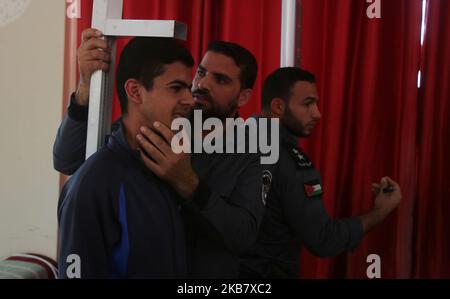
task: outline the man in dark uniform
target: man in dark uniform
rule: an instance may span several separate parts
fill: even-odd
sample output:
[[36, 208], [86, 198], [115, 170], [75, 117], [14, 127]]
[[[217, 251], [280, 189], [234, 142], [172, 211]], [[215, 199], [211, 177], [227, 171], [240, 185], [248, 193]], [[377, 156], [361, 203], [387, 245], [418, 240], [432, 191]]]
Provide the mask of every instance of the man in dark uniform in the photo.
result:
[[128, 43], [121, 55], [117, 73], [118, 91], [123, 116], [119, 127], [109, 139], [108, 144], [88, 159], [75, 173], [65, 186], [61, 194], [58, 206], [58, 218], [60, 226], [60, 245], [59, 268], [60, 278], [186, 278], [186, 258], [185, 235], [176, 195], [173, 189], [145, 167], [137, 150], [138, 144], [135, 138], [141, 126], [153, 124], [157, 120], [166, 125], [172, 122], [174, 118], [188, 115], [194, 104], [190, 89], [194, 61], [189, 51], [172, 39], [160, 38], [135, 38]]
[[[188, 251], [188, 266], [190, 278], [237, 278], [239, 274], [239, 255], [250, 247], [255, 241], [264, 210], [261, 198], [262, 174], [262, 167], [259, 154], [246, 152], [230, 154], [210, 153], [195, 153], [191, 155], [192, 171], [180, 171], [176, 164], [177, 159], [168, 145], [174, 135], [168, 128], [161, 127], [157, 129], [166, 141], [162, 142], [150, 129], [142, 133], [147, 137], [139, 140], [142, 150], [152, 157], [160, 152], [164, 152], [165, 158], [158, 166], [145, 156], [142, 157], [147, 166], [165, 180], [171, 183], [186, 200], [188, 207], [184, 209]], [[210, 43], [194, 77], [192, 91], [196, 103], [195, 110], [201, 110], [204, 118], [214, 117], [221, 120], [226, 131], [226, 119], [238, 117], [237, 109], [246, 104], [250, 98], [257, 73], [256, 59], [249, 51], [234, 43], [219, 41], [215, 41]], [[194, 201], [182, 190], [195, 190]], [[204, 137], [209, 131], [198, 132]], [[246, 135], [246, 145], [250, 136]], [[177, 188], [182, 182], [184, 186]]]
[[299, 138], [309, 136], [321, 116], [317, 106], [318, 98], [314, 75], [300, 68], [281, 68], [269, 75], [264, 83], [262, 95], [263, 117], [280, 119], [280, 157], [278, 163], [265, 170], [265, 185], [269, 192], [266, 205], [266, 211], [257, 241], [254, 247], [241, 258], [241, 277], [279, 278], [297, 278], [299, 271], [299, 257], [300, 247], [304, 246], [313, 254], [320, 257], [331, 257], [356, 248], [364, 234], [384, 219], [401, 201], [401, 193], [399, 185], [387, 177], [383, 178], [380, 184], [372, 184], [373, 191], [376, 195], [375, 204], [371, 212], [357, 217], [332, 220], [326, 211], [322, 199], [323, 188], [320, 175], [309, 159], [298, 145]]
[[[179, 196], [184, 199], [182, 212], [187, 237], [188, 265], [188, 278], [237, 278], [239, 273], [239, 254], [247, 250], [255, 241], [264, 210], [261, 199], [262, 169], [259, 154], [175, 154], [169, 145], [173, 134], [168, 128], [170, 124], [163, 125], [156, 127], [152, 124], [142, 127], [137, 139], [141, 152], [141, 157], [147, 167], [157, 176], [171, 185]], [[217, 117], [222, 120], [236, 116], [238, 108], [246, 104], [250, 98], [257, 73], [256, 59], [249, 51], [235, 44], [226, 42], [212, 42], [209, 47], [199, 66], [193, 82], [193, 94], [197, 109], [202, 109], [204, 117]], [[55, 169], [66, 174], [70, 174], [83, 164], [86, 144], [87, 112], [89, 89], [88, 82], [93, 71], [99, 69], [107, 70], [109, 61], [108, 48], [100, 38], [100, 34], [91, 28], [83, 32], [83, 43], [78, 51], [81, 78], [77, 92], [72, 95], [68, 113], [59, 129], [53, 152]]]

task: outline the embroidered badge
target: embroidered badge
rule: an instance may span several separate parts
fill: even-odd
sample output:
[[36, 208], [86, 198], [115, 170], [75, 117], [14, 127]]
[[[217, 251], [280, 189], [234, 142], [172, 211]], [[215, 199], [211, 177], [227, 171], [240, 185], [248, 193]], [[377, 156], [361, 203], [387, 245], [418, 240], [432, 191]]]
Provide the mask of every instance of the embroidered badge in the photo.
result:
[[291, 154], [297, 163], [297, 165], [301, 168], [311, 168], [313, 167], [312, 163], [309, 159], [309, 158], [296, 148], [292, 148], [291, 150]]

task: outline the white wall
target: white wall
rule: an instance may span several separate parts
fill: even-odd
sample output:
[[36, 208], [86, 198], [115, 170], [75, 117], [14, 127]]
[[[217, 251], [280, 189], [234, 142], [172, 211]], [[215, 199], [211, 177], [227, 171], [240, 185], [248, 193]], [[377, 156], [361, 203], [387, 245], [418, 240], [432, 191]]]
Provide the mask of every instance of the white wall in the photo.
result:
[[61, 118], [63, 69], [65, 1], [33, 0], [22, 15], [13, 22], [6, 25], [0, 24], [0, 201], [0, 259], [17, 252], [34, 252], [48, 255], [54, 258], [56, 254], [57, 226], [56, 209], [59, 190], [59, 176], [52, 166], [52, 147], [56, 131]]

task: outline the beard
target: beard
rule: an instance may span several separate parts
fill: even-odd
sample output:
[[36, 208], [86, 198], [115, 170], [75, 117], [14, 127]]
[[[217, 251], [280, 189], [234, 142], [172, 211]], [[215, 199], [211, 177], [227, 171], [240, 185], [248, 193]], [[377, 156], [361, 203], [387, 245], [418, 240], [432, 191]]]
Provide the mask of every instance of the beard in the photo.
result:
[[227, 118], [232, 117], [238, 106], [238, 96], [234, 99], [227, 105], [225, 107], [216, 105], [213, 98], [210, 95], [208, 91], [196, 89], [193, 93], [193, 97], [201, 97], [202, 100], [207, 102], [207, 105], [203, 105], [198, 103], [196, 103], [192, 111], [192, 115], [195, 110], [201, 110], [203, 114], [203, 118], [205, 119], [214, 117], [219, 119], [223, 121]]
[[219, 119], [222, 121], [226, 120], [225, 119], [233, 116], [232, 114], [236, 109], [238, 105], [237, 104], [237, 100], [236, 100], [226, 107], [220, 107], [216, 105], [213, 104], [215, 103], [210, 103], [210, 106], [208, 107], [201, 105], [196, 105], [194, 106], [194, 110], [202, 110], [203, 114], [203, 118], [205, 119], [214, 117]]
[[290, 109], [289, 106], [286, 106], [286, 109], [282, 119], [281, 120], [282, 123], [286, 128], [289, 132], [297, 137], [308, 137], [311, 133], [307, 133], [303, 124], [295, 118]]

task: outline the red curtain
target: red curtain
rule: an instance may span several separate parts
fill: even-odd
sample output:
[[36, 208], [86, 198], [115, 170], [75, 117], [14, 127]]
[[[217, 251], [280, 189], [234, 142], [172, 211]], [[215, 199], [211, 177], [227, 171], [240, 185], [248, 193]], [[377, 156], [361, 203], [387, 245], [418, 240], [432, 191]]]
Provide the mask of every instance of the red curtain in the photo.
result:
[[450, 156], [450, 122], [449, 118], [450, 112], [450, 0], [429, 0], [426, 27], [427, 32], [423, 50], [422, 71], [423, 76], [422, 87], [419, 94], [419, 106], [420, 116], [418, 125], [419, 133], [418, 188], [417, 208], [414, 219], [416, 219], [415, 248], [415, 261], [414, 278], [450, 278], [450, 239], [447, 230], [450, 226]]
[[[387, 174], [402, 184], [403, 203], [386, 221], [364, 238], [362, 244], [355, 252], [330, 259], [318, 259], [302, 252], [301, 277], [314, 278], [366, 278], [366, 256], [377, 253], [381, 259], [382, 278], [433, 277], [449, 277], [449, 240], [445, 238], [444, 230], [448, 225], [450, 173], [444, 166], [450, 166], [449, 158], [444, 154], [449, 151], [450, 123], [444, 116], [449, 112], [449, 41], [449, 0], [429, 0], [428, 37], [421, 61], [420, 42], [421, 0], [381, 1], [381, 19], [369, 19], [365, 14], [369, 4], [362, 0], [303, 0], [301, 66], [317, 74], [321, 110], [324, 117], [315, 132], [303, 145], [323, 175], [325, 192], [324, 199], [327, 210], [335, 217], [345, 217], [366, 212], [373, 206], [373, 198], [370, 193], [370, 184]], [[240, 111], [243, 117], [260, 112], [260, 94], [262, 79], [279, 66], [281, 10], [281, 0], [124, 0], [124, 19], [174, 19], [188, 24], [187, 44], [198, 64], [209, 40], [220, 39], [239, 43], [253, 52], [257, 58], [260, 70], [251, 102]], [[72, 40], [65, 50], [79, 47], [81, 32], [91, 24], [92, 0], [81, 0], [81, 18], [77, 21], [78, 40]], [[418, 96], [417, 73], [422, 62], [424, 72], [423, 87]], [[113, 112], [114, 118], [121, 114], [116, 94]], [[127, 40], [123, 39], [118, 42], [119, 54]], [[69, 74], [64, 74], [67, 86]]]
[[378, 254], [381, 260], [381, 277], [386, 278], [406, 278], [411, 272], [412, 218], [415, 196], [415, 181], [417, 102], [417, 76], [420, 60], [420, 38], [421, 0], [382, 1], [381, 19], [369, 19], [365, 13], [369, 5], [366, 1], [342, 0], [337, 1], [317, 0], [303, 0], [302, 39], [302, 67], [311, 71], [317, 75], [322, 117], [321, 123], [312, 137], [304, 142], [304, 147], [320, 170], [323, 177], [325, 206], [334, 217], [344, 217], [365, 213], [372, 207], [371, 183], [379, 180], [385, 174], [398, 181], [402, 185], [403, 201], [400, 207], [383, 223], [367, 235], [356, 251], [331, 259], [317, 259], [304, 252], [302, 256], [301, 276], [325, 278], [334, 277], [366, 278], [367, 255]]

